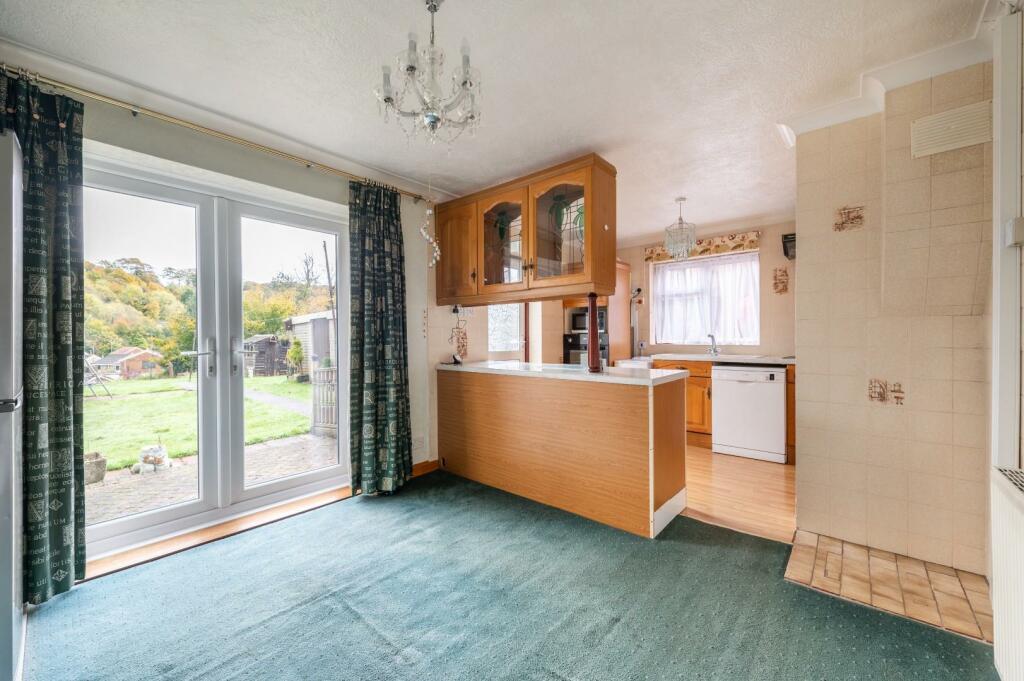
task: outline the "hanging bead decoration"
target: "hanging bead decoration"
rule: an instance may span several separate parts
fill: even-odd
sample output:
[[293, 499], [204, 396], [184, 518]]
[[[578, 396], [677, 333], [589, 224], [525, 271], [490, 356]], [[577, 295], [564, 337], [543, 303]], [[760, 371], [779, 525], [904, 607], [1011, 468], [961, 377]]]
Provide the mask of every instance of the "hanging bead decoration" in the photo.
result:
[[441, 252], [438, 244], [435, 238], [431, 236], [429, 231], [431, 219], [434, 214], [433, 208], [427, 208], [424, 220], [419, 230], [422, 237], [431, 246], [431, 257], [428, 266], [432, 269], [441, 257]]

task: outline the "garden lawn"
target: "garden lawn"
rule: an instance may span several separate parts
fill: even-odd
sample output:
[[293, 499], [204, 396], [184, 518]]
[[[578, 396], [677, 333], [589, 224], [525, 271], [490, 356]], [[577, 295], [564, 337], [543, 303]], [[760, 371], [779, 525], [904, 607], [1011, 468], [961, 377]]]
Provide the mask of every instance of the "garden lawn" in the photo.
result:
[[245, 377], [244, 382], [244, 387], [246, 391], [252, 390], [310, 403], [312, 399], [312, 384], [308, 382], [300, 383], [293, 380], [289, 381], [287, 376], [275, 376], [271, 377]]
[[[128, 380], [112, 380], [104, 383], [110, 393], [114, 396], [184, 390], [190, 385], [194, 389], [196, 385], [196, 377], [194, 373], [190, 381], [187, 374], [174, 378], [147, 379], [143, 378]], [[101, 385], [97, 384], [92, 386], [96, 395], [105, 398], [107, 394]], [[87, 385], [83, 390], [87, 399], [93, 397]]]
[[[123, 468], [137, 462], [141, 447], [162, 443], [173, 459], [197, 454], [197, 392], [152, 384], [170, 382], [184, 383], [184, 379], [162, 379], [157, 380], [119, 381], [117, 387], [126, 389], [119, 398], [87, 397], [84, 401], [84, 443], [86, 452], [99, 451], [106, 457], [108, 470]], [[252, 444], [307, 433], [310, 429], [309, 417], [247, 399], [244, 406], [245, 428], [245, 444]]]

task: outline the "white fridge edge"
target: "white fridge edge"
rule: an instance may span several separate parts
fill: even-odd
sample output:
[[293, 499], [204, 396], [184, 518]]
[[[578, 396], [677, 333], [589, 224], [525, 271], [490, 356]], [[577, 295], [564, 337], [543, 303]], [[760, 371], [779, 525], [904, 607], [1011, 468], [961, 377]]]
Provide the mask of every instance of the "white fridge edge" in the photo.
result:
[[0, 456], [4, 457], [0, 464], [0, 591], [6, 612], [0, 618], [0, 681], [20, 677], [23, 658], [25, 627], [25, 613], [22, 594], [22, 420], [23, 416], [22, 353], [22, 155], [19, 143], [13, 132], [0, 133]]

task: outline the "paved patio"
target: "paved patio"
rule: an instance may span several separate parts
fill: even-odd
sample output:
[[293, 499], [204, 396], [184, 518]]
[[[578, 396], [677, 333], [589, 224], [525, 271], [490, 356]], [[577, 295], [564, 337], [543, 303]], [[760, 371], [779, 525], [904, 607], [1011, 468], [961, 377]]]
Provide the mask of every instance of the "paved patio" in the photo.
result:
[[[169, 469], [154, 473], [131, 474], [128, 469], [109, 471], [102, 482], [86, 486], [86, 521], [89, 525], [198, 498], [198, 456], [173, 459], [173, 466]], [[305, 434], [247, 446], [245, 450], [245, 482], [247, 486], [325, 467], [337, 462], [337, 440], [329, 437]]]

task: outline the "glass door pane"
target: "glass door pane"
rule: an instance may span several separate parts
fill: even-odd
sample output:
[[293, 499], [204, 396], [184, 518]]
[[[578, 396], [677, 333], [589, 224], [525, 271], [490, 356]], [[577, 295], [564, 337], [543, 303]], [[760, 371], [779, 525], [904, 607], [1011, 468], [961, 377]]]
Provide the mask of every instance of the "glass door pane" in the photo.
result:
[[536, 196], [534, 218], [536, 225], [535, 267], [532, 276], [534, 280], [550, 279], [583, 274], [585, 266], [584, 255], [586, 221], [584, 196], [585, 190], [583, 180], [567, 180], [546, 189]]
[[200, 495], [200, 382], [196, 363], [199, 290], [197, 272], [197, 207], [89, 187], [84, 189], [85, 315], [84, 434], [87, 526], [198, 499]]
[[523, 225], [525, 200], [525, 192], [519, 191], [490, 200], [481, 202], [482, 237], [481, 242], [482, 254], [483, 290], [505, 290], [521, 288], [524, 282], [524, 274]]
[[338, 464], [338, 363], [336, 282], [338, 245], [337, 235], [243, 216], [240, 221], [242, 299], [241, 304], [243, 338], [234, 350], [235, 370], [241, 372], [243, 398], [244, 484], [246, 488]]

